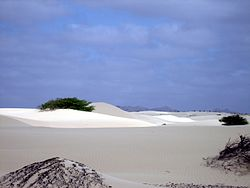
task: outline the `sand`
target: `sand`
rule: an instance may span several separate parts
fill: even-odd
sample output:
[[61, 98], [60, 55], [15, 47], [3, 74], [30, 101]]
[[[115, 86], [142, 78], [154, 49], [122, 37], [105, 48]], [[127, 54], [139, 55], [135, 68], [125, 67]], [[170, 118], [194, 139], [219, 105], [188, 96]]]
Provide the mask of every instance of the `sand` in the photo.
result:
[[127, 112], [113, 105], [107, 103], [101, 102], [98, 102], [90, 104], [93, 105], [95, 108], [94, 112], [97, 113], [109, 115], [114, 116], [128, 118], [134, 118], [132, 113]]
[[42, 111], [35, 109], [24, 109], [26, 108], [18, 109], [6, 109], [2, 108], [0, 111], [0, 115], [1, 115], [34, 127], [40, 127], [63, 128], [97, 128], [114, 127], [118, 128], [119, 127], [142, 127], [155, 126], [147, 122], [136, 119], [127, 118], [114, 116], [103, 114], [92, 112], [86, 112], [68, 109], [63, 109], [51, 111]]
[[[41, 161], [56, 156], [69, 159], [83, 163], [104, 174], [106, 180], [116, 188], [134, 188], [153, 187], [144, 185], [142, 183], [157, 184], [172, 182], [179, 183], [216, 184], [220, 183], [232, 185], [250, 186], [250, 175], [238, 176], [230, 173], [226, 174], [222, 171], [204, 166], [202, 158], [217, 155], [219, 151], [223, 149], [229, 138], [235, 138], [242, 134], [250, 134], [250, 126], [237, 126], [229, 127], [221, 126], [218, 122], [219, 114], [203, 113], [202, 114], [190, 112], [182, 113], [164, 113], [161, 115], [170, 115], [176, 117], [191, 119], [194, 122], [176, 122], [161, 126], [157, 126], [150, 124], [144, 127], [137, 127], [133, 124], [135, 119], [129, 119], [131, 124], [119, 124], [120, 121], [128, 121], [127, 118], [117, 120], [115, 124], [120, 128], [109, 127], [106, 125], [100, 126], [101, 122], [96, 114], [103, 115], [95, 112], [94, 114], [100, 127], [94, 129], [86, 128], [75, 128], [74, 124], [73, 117], [59, 120], [66, 122], [64, 128], [57, 128], [40, 127], [34, 126], [35, 121], [41, 121], [42, 116], [36, 116], [34, 110], [27, 109], [31, 115], [20, 115], [20, 111], [16, 110], [15, 115], [3, 113], [1, 108], [0, 125], [0, 176], [37, 161]], [[58, 123], [58, 118], [54, 123], [47, 113], [46, 117], [48, 121], [44, 125], [51, 124], [52, 127]], [[138, 114], [154, 119], [155, 113], [152, 114]], [[83, 120], [79, 117], [78, 122]], [[138, 120], [139, 122], [148, 123]], [[115, 116], [107, 116], [110, 118]], [[73, 124], [72, 128], [68, 128]]]

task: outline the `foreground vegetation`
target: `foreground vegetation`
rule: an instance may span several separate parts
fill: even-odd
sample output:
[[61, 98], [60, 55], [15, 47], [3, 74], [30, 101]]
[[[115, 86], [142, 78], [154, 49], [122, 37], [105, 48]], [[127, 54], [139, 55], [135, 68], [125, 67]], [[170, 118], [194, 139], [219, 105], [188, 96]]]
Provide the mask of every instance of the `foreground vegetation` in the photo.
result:
[[226, 148], [221, 151], [220, 151], [218, 156], [212, 157], [211, 157], [204, 159], [206, 162], [206, 166], [223, 169], [226, 173], [230, 171], [238, 175], [244, 175], [250, 173], [250, 137], [242, 135], [239, 135], [241, 136], [237, 139], [233, 141], [229, 140], [225, 147]]
[[40, 110], [48, 110], [65, 109], [71, 109], [83, 111], [87, 111], [90, 112], [94, 110], [94, 106], [90, 106], [91, 102], [89, 102], [85, 100], [81, 100], [77, 98], [73, 97], [75, 98], [58, 98], [54, 100], [50, 100], [45, 103], [44, 103], [39, 106]]

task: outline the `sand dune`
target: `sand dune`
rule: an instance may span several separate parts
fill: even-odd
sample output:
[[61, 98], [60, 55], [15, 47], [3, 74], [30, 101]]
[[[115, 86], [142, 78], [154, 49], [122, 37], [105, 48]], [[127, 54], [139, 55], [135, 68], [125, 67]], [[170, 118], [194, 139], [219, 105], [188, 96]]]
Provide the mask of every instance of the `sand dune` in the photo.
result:
[[170, 124], [183, 122], [182, 123], [194, 122], [195, 121], [188, 117], [179, 117], [174, 115], [170, 112], [151, 111], [133, 112], [127, 112], [115, 106], [105, 103], [100, 102], [91, 104], [95, 106], [95, 111], [93, 112], [104, 114], [121, 117], [130, 118], [141, 120], [143, 121], [157, 125]]
[[14, 118], [9, 117], [4, 115], [0, 115], [0, 128], [7, 128], [22, 127], [27, 127], [31, 126], [21, 121], [17, 120]]
[[153, 124], [148, 123], [144, 121], [133, 119], [121, 117], [107, 115], [98, 113], [90, 112], [86, 112], [68, 109], [63, 109], [51, 111], [40, 111], [36, 109], [0, 109], [0, 115], [5, 116], [9, 118], [13, 118], [13, 120], [19, 121], [31, 126], [51, 127], [56, 128], [94, 128], [117, 127], [144, 127], [153, 126]]
[[37, 109], [13, 108], [15, 109], [0, 109], [0, 115], [13, 119], [13, 120], [25, 123], [26, 125], [35, 126], [47, 127], [60, 128], [93, 128], [116, 127], [147, 127], [151, 126], [172, 125], [178, 123], [188, 123], [186, 124], [196, 122], [189, 117], [180, 117], [173, 115], [169, 112], [158, 112], [154, 111], [146, 112], [140, 112], [134, 113], [130, 112], [126, 112], [112, 105], [105, 103], [92, 103], [97, 109], [93, 112], [86, 112], [68, 109], [63, 109], [51, 111], [41, 111]]
[[158, 118], [155, 116], [147, 115], [139, 113], [132, 113], [134, 118], [137, 119], [147, 122], [160, 126], [166, 124], [167, 124], [169, 123], [165, 120]]
[[94, 112], [104, 114], [115, 116], [127, 118], [134, 118], [132, 114], [121, 109], [113, 105], [106, 103], [100, 102], [96, 102], [98, 103], [92, 103], [93, 106], [95, 106], [95, 108]]
[[[133, 114], [134, 118], [149, 122], [157, 125], [176, 126], [221, 126], [221, 124], [218, 120], [223, 116], [227, 116], [232, 114], [226, 113], [206, 112], [169, 112], [149, 111], [144, 111], [140, 112], [134, 112], [130, 114]], [[250, 118], [247, 115], [246, 118]]]
[[[133, 114], [134, 118], [149, 122], [157, 125], [176, 125], [177, 123], [185, 123], [196, 122], [193, 120], [189, 117], [181, 117], [174, 115], [172, 115], [172, 112], [168, 112], [150, 111], [145, 111], [141, 112], [135, 112], [130, 114]], [[185, 125], [189, 125], [191, 124], [187, 124]], [[183, 125], [185, 124], [181, 124]]]
[[189, 118], [183, 117], [179, 117], [171, 115], [161, 115], [159, 116], [155, 116], [158, 118], [165, 120], [169, 122], [178, 122], [176, 123], [181, 122], [193, 122], [195, 121]]

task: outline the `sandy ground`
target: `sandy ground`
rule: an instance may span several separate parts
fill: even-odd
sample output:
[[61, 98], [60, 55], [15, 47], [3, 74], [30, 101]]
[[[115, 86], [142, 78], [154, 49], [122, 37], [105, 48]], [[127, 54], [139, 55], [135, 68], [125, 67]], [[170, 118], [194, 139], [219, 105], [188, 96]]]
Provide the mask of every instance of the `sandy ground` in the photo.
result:
[[229, 137], [234, 137], [240, 134], [245, 134], [250, 133], [249, 127], [234, 127], [230, 128], [216, 127], [161, 127], [145, 128], [93, 129], [61, 129], [39, 128], [26, 128], [2, 128], [0, 132], [0, 170], [1, 175], [36, 161], [40, 161], [55, 156], [59, 156], [81, 162], [108, 175], [127, 180], [143, 183], [165, 183], [170, 181], [174, 182], [199, 183], [213, 184], [218, 183], [224, 183], [232, 185], [246, 185], [250, 186], [250, 176], [235, 176], [231, 174], [225, 174], [217, 170], [202, 166], [202, 158], [215, 155], [223, 148]]
[[[191, 118], [193, 122], [181, 122], [163, 126], [146, 127], [100, 128], [93, 129], [85, 128], [69, 128], [65, 129], [53, 128], [32, 127], [19, 119], [4, 115], [0, 115], [0, 175], [13, 171], [33, 162], [42, 160], [57, 156], [69, 159], [83, 163], [103, 173], [109, 182], [116, 188], [134, 188], [147, 187], [141, 183], [148, 183], [157, 184], [171, 182], [180, 183], [215, 184], [222, 183], [230, 185], [241, 185], [250, 186], [250, 175], [240, 176], [232, 174], [226, 174], [219, 170], [203, 166], [203, 157], [214, 156], [223, 148], [230, 137], [235, 138], [242, 134], [250, 134], [250, 126], [244, 126], [224, 127], [217, 123], [218, 119], [217, 114], [195, 114], [191, 113]], [[190, 118], [190, 114], [172, 114], [171, 112], [170, 117]], [[68, 121], [69, 125], [75, 123]]]

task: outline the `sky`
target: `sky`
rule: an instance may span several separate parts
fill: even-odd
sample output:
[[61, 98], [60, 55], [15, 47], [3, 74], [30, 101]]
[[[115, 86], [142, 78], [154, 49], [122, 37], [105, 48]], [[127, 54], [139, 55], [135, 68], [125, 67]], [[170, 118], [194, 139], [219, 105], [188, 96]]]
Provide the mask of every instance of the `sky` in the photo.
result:
[[179, 110], [206, 110], [218, 108], [250, 113], [250, 0], [244, 0], [83, 0], [0, 0], [0, 107], [35, 107], [50, 99], [68, 97], [76, 97], [94, 102], [100, 101], [118, 105], [124, 105], [154, 107], [166, 105]]

